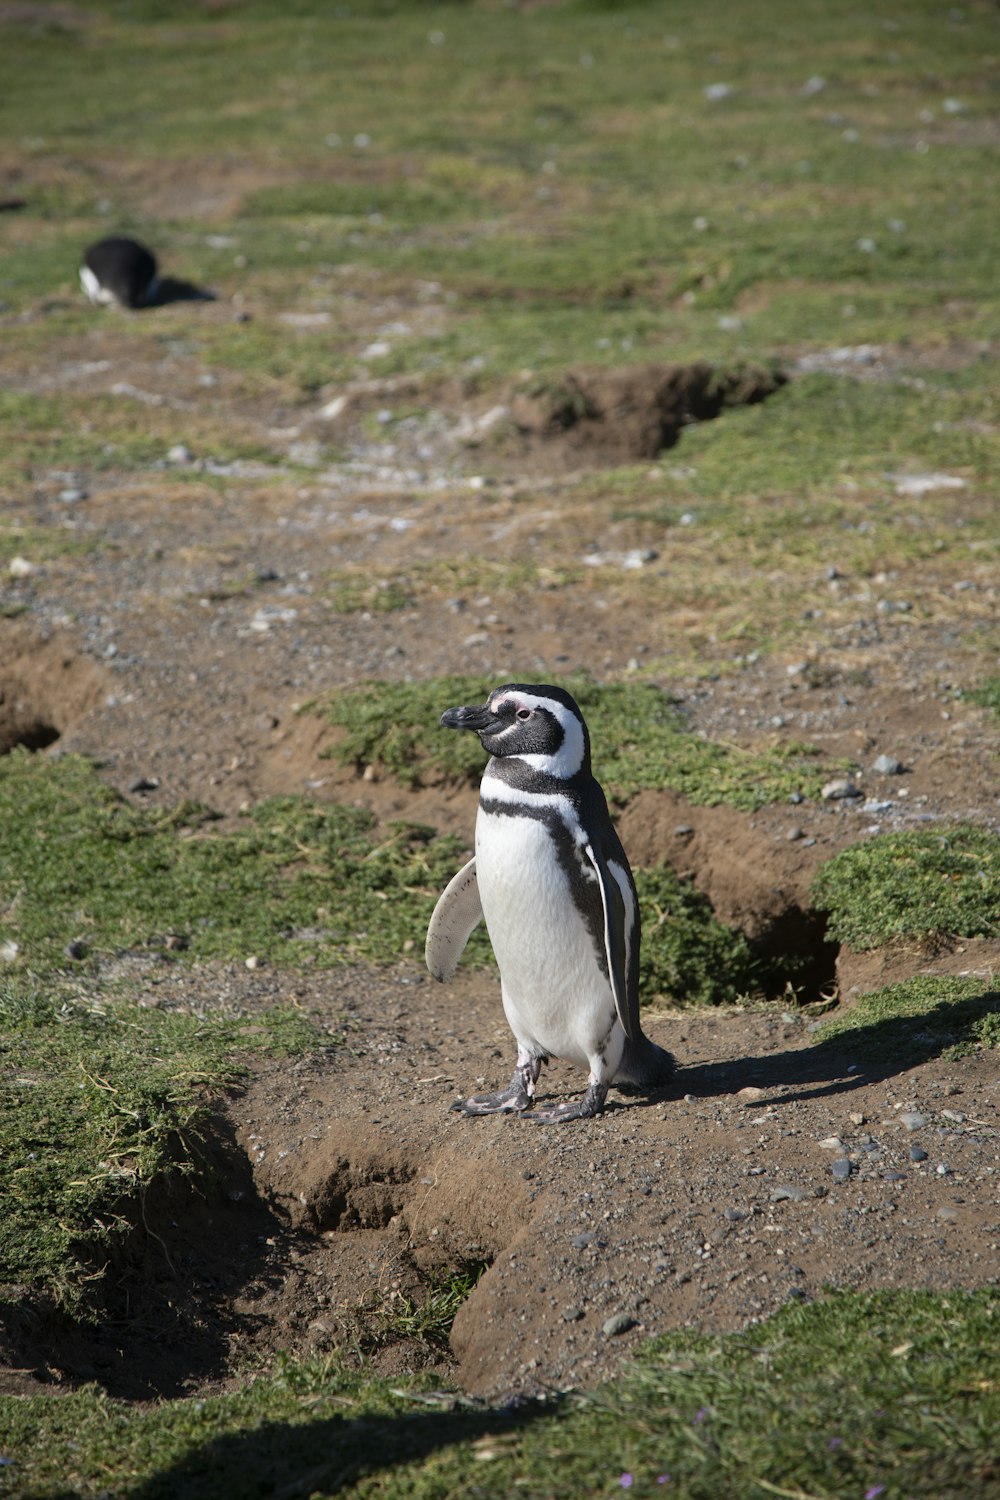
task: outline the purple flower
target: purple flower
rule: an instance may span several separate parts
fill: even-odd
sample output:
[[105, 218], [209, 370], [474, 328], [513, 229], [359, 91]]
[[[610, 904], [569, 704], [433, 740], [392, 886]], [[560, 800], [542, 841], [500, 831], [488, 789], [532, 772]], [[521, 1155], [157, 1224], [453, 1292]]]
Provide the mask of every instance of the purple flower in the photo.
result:
[[844, 1439], [839, 1436], [835, 1436], [830, 1438], [827, 1445], [828, 1451], [833, 1452], [844, 1445]]
[[662, 1485], [668, 1483], [671, 1477], [668, 1473], [664, 1473], [657, 1476], [657, 1480], [656, 1481], [658, 1485]]
[[885, 1491], [886, 1487], [884, 1484], [877, 1484], [869, 1488], [865, 1493], [864, 1500], [874, 1500]]
[[702, 1423], [710, 1414], [709, 1408], [705, 1406], [700, 1406], [696, 1412], [692, 1420], [695, 1425]]
[[619, 1483], [622, 1488], [626, 1489], [631, 1487], [633, 1483], [633, 1474], [626, 1472], [621, 1475]]

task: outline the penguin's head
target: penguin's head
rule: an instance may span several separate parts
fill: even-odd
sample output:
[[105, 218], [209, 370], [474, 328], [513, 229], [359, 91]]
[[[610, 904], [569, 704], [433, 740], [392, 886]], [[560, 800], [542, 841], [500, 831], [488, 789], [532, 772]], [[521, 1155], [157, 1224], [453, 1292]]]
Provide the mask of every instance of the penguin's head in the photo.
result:
[[567, 691], [553, 685], [512, 683], [495, 688], [483, 706], [467, 706], [448, 709], [441, 717], [443, 727], [471, 730], [477, 734], [485, 751], [495, 757], [516, 757], [534, 769], [563, 780], [590, 770], [590, 747], [587, 727], [577, 703]]

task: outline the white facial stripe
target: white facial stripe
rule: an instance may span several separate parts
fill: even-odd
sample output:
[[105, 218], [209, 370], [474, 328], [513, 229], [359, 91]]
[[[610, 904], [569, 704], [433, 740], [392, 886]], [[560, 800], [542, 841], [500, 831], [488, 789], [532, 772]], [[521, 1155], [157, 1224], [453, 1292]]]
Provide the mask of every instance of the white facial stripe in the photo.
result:
[[[563, 703], [544, 697], [534, 698], [526, 694], [508, 693], [492, 704], [495, 712], [508, 702], [518, 708], [544, 708], [559, 723], [563, 731], [563, 742], [556, 754], [529, 753], [517, 755], [517, 759], [533, 769], [567, 780], [580, 770], [584, 760], [584, 742], [583, 729], [578, 718]], [[512, 728], [520, 728], [516, 721]]]

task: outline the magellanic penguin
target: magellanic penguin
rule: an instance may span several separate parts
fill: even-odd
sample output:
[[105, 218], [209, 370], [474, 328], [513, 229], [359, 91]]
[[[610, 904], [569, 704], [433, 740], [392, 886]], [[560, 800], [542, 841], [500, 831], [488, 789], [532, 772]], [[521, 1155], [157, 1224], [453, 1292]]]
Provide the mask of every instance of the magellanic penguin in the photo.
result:
[[667, 1084], [675, 1070], [672, 1057], [643, 1034], [639, 1020], [638, 989], [640, 919], [637, 895], [627, 858], [611, 821], [604, 792], [592, 775], [588, 728], [572, 695], [553, 685], [506, 684], [493, 691], [484, 707], [452, 707], [442, 715], [442, 726], [474, 731], [491, 757], [482, 776], [474, 858], [453, 878], [436, 905], [427, 933], [426, 960], [431, 973], [441, 981], [451, 978], [471, 932], [483, 916], [500, 969], [503, 1006], [519, 1050], [511, 1084], [499, 1093], [469, 1098], [459, 1107], [468, 1114], [527, 1111], [532, 1104], [541, 1067], [551, 1055], [589, 1066], [589, 1084], [584, 1098], [534, 1110], [528, 1118], [548, 1122], [594, 1117], [602, 1112], [610, 1083], [616, 1080], [646, 1090]]
[[155, 256], [148, 248], [136, 240], [125, 237], [112, 236], [98, 241], [87, 249], [79, 271], [80, 283], [92, 304], [117, 305], [127, 308], [145, 307], [156, 300], [160, 283]]

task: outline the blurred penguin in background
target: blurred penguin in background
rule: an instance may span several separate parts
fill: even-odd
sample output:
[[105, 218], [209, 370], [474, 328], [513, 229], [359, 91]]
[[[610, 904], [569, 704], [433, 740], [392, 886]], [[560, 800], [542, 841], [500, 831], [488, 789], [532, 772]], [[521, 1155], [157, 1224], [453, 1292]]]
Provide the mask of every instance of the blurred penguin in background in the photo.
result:
[[134, 309], [149, 305], [156, 300], [160, 287], [160, 280], [155, 255], [145, 246], [132, 238], [113, 236], [98, 241], [86, 250], [79, 272], [80, 282], [89, 300], [94, 304]]

